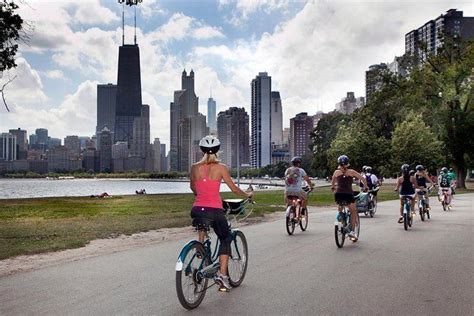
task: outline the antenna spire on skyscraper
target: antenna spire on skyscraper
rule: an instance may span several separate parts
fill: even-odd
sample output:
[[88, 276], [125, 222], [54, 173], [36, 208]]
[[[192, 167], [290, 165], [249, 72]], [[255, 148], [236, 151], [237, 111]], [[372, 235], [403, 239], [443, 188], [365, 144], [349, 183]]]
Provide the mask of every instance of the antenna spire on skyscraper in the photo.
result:
[[125, 4], [129, 6], [135, 6], [134, 15], [134, 42], [135, 46], [137, 44], [136, 35], [136, 6], [144, 0], [118, 0], [118, 3], [123, 5], [122, 12], [122, 47], [124, 44], [124, 37], [125, 39], [124, 32], [124, 24], [125, 24], [124, 20]]

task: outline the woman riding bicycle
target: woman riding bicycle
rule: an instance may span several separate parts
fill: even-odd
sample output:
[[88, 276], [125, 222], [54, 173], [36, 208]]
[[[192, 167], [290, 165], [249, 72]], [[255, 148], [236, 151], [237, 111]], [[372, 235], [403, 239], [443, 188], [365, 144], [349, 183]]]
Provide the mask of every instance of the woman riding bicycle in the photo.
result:
[[338, 204], [338, 210], [342, 211], [341, 203], [347, 203], [351, 214], [350, 218], [352, 230], [348, 235], [351, 239], [356, 240], [358, 239], [358, 237], [354, 230], [356, 224], [357, 212], [355, 204], [355, 199], [352, 188], [353, 180], [354, 177], [360, 180], [363, 184], [365, 190], [369, 189], [368, 188], [366, 180], [361, 174], [352, 169], [349, 169], [349, 158], [345, 155], [341, 155], [337, 160], [339, 166], [335, 171], [332, 178], [331, 190], [335, 192], [335, 200]]
[[[233, 192], [246, 198], [252, 197], [252, 192], [246, 193], [236, 186], [230, 176], [229, 171], [226, 165], [220, 163], [217, 156], [220, 146], [220, 141], [215, 137], [210, 135], [205, 137], [199, 142], [200, 147], [204, 154], [203, 158], [192, 166], [190, 174], [190, 186], [195, 196], [195, 200], [191, 212], [191, 217], [197, 219], [203, 218], [213, 220], [212, 226], [220, 241], [219, 254], [220, 270], [217, 274], [215, 280], [220, 286], [220, 291], [229, 291], [231, 287], [228, 280], [227, 271], [228, 263], [230, 252], [230, 232], [228, 223], [223, 208], [222, 201], [219, 194], [221, 181], [223, 180]], [[199, 232], [199, 241], [204, 242], [205, 232]]]
[[415, 188], [418, 189], [419, 187], [413, 175], [410, 175], [410, 167], [408, 164], [404, 164], [401, 166], [402, 176], [397, 179], [397, 185], [395, 191], [399, 190], [400, 202], [400, 215], [398, 223], [403, 223], [403, 205], [405, 197], [410, 197], [411, 209], [413, 213], [414, 206]]
[[415, 178], [418, 185], [420, 191], [424, 191], [426, 195], [425, 200], [426, 198], [426, 206], [429, 210], [430, 209], [429, 202], [429, 194], [426, 194], [426, 189], [427, 191], [428, 187], [427, 183], [431, 183], [431, 187], [434, 185], [427, 173], [426, 170], [423, 165], [417, 165], [415, 169], [416, 169]]

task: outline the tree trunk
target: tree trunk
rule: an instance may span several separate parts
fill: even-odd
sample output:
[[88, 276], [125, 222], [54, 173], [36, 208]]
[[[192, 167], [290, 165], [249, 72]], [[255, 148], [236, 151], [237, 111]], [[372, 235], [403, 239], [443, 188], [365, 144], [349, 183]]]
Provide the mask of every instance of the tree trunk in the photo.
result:
[[458, 167], [457, 178], [457, 188], [461, 188], [466, 189], [465, 178], [466, 180], [466, 170], [464, 166], [460, 167]]

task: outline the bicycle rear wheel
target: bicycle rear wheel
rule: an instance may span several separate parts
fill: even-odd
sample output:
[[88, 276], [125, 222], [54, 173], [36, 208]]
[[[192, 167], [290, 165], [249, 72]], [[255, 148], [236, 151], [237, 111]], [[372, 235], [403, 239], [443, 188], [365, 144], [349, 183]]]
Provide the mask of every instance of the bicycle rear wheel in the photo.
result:
[[289, 213], [286, 217], [286, 229], [288, 234], [291, 235], [292, 235], [295, 229], [296, 212], [294, 207], [291, 207], [291, 209]]
[[201, 244], [197, 243], [192, 245], [184, 256], [182, 271], [176, 271], [176, 288], [178, 299], [183, 307], [189, 310], [193, 309], [199, 306], [205, 296], [208, 282], [208, 279], [200, 275], [199, 271], [209, 265], [209, 259], [205, 255], [204, 247]]
[[342, 248], [344, 244], [346, 232], [345, 233], [345, 228], [347, 224], [347, 220], [345, 215], [340, 221], [340, 223], [338, 226], [336, 223], [335, 228], [335, 241], [338, 248]]
[[355, 229], [354, 227], [354, 231], [357, 235], [357, 238], [360, 238], [360, 217], [358, 213], [356, 211], [356, 224], [357, 222]]
[[248, 264], [248, 247], [245, 235], [240, 231], [236, 231], [233, 239], [231, 243], [231, 254], [229, 258], [228, 268], [229, 282], [232, 287], [238, 287], [242, 282], [245, 276]]
[[308, 212], [307, 208], [301, 208], [301, 218], [299, 224], [302, 231], [304, 231], [306, 230], [308, 225], [308, 221], [309, 217], [308, 216]]

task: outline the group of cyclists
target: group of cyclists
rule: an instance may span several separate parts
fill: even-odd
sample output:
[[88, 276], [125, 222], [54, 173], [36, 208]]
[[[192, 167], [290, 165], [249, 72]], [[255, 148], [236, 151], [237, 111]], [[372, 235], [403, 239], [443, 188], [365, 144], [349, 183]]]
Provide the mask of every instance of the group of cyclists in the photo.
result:
[[[212, 220], [212, 226], [220, 242], [218, 253], [219, 255], [220, 269], [215, 278], [220, 291], [226, 292], [231, 289], [227, 272], [230, 250], [230, 232], [220, 196], [220, 185], [222, 180], [228, 185], [232, 192], [242, 197], [252, 199], [253, 191], [244, 192], [233, 182], [227, 166], [219, 162], [217, 155], [220, 148], [220, 140], [210, 135], [203, 138], [199, 144], [203, 154], [203, 158], [192, 166], [190, 174], [190, 186], [196, 198], [191, 211], [191, 218], [196, 219], [207, 219]], [[357, 213], [353, 188], [354, 178], [359, 181], [361, 188], [365, 191], [372, 190], [381, 184], [379, 180], [374, 174], [371, 167], [364, 166], [362, 174], [350, 168], [349, 158], [345, 154], [337, 158], [338, 168], [334, 171], [331, 181], [331, 189], [334, 193], [335, 199], [341, 212], [342, 204], [347, 204], [350, 212], [351, 227], [356, 227]], [[395, 190], [399, 192], [401, 202], [399, 223], [403, 222], [403, 197], [410, 196], [413, 211], [415, 200], [416, 190], [429, 190], [434, 184], [423, 165], [416, 165], [416, 171], [410, 169], [409, 164], [403, 164], [401, 168], [402, 175], [398, 178]], [[297, 213], [297, 217], [302, 216], [307, 210], [307, 192], [302, 188], [305, 182], [312, 189], [314, 185], [301, 165], [302, 161], [300, 157], [294, 157], [291, 161], [291, 165], [285, 172], [285, 203], [289, 203], [288, 196], [298, 196], [301, 200], [301, 214]], [[454, 172], [443, 167], [438, 180], [440, 191], [447, 190], [450, 197], [452, 190], [451, 186], [455, 178]], [[351, 230], [348, 234], [352, 241], [357, 241], [358, 237], [355, 231]], [[199, 231], [199, 241], [203, 242], [205, 233]], [[429, 200], [426, 204], [429, 208]]]

